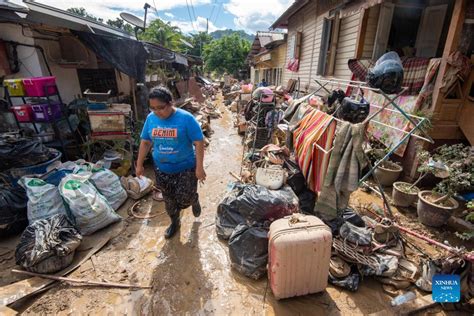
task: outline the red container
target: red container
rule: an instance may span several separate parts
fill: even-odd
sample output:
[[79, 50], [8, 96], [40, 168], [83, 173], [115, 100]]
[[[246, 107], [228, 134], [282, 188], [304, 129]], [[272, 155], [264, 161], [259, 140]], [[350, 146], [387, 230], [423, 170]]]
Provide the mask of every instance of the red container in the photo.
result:
[[11, 108], [18, 122], [32, 122], [33, 120], [33, 112], [31, 106], [27, 104], [22, 105], [12, 106]]
[[44, 104], [32, 105], [33, 117], [35, 122], [50, 122], [61, 117], [61, 106], [58, 102], [54, 104]]
[[[26, 96], [33, 97], [41, 97], [54, 94], [57, 92], [55, 84], [57, 79], [53, 76], [48, 77], [39, 77], [23, 79], [23, 84]], [[48, 86], [45, 91], [45, 85], [55, 85], [53, 86]]]

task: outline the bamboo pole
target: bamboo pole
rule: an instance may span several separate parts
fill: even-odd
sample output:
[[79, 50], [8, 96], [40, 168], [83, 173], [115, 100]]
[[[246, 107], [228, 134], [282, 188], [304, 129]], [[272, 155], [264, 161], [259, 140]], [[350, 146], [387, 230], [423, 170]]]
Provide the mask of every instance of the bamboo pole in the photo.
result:
[[21, 274], [30, 276], [66, 282], [77, 283], [85, 285], [91, 285], [108, 287], [127, 288], [133, 288], [148, 289], [153, 288], [150, 286], [146, 286], [135, 284], [114, 283], [110, 282], [105, 282], [85, 280], [72, 278], [64, 277], [53, 275], [41, 274], [27, 271], [12, 269], [13, 273]]

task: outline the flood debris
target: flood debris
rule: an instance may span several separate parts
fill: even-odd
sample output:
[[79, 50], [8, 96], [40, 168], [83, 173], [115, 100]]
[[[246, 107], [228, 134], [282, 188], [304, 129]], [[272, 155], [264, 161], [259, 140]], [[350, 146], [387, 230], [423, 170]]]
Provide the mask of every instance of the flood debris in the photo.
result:
[[88, 286], [111, 287], [118, 288], [144, 289], [149, 289], [153, 286], [147, 286], [135, 284], [131, 284], [108, 282], [104, 282], [89, 280], [83, 280], [74, 278], [66, 277], [37, 273], [32, 272], [13, 269], [12, 272], [33, 277], [37, 277], [47, 279], [64, 282], [83, 285]]

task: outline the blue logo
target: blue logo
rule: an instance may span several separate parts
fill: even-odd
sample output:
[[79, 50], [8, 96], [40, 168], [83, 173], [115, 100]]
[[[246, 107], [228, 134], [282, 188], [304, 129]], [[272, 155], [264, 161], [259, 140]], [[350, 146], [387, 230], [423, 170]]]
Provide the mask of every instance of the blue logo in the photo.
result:
[[435, 274], [432, 279], [432, 297], [433, 301], [440, 303], [444, 303], [448, 302], [450, 303], [459, 302], [461, 297], [460, 282], [460, 275]]

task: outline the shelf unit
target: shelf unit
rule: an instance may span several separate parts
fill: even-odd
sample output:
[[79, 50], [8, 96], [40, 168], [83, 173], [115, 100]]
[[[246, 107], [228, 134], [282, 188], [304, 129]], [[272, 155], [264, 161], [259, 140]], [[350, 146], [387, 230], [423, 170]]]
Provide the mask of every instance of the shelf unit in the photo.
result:
[[[19, 122], [15, 114], [14, 116], [17, 126], [20, 131], [22, 130], [22, 124], [32, 124], [37, 135], [40, 135], [37, 124], [46, 124], [51, 126], [55, 136], [55, 140], [48, 142], [43, 142], [44, 145], [55, 148], [61, 149], [62, 153], [67, 161], [69, 159], [66, 148], [67, 145], [75, 143], [79, 144], [74, 131], [68, 117], [67, 109], [65, 107], [56, 84], [44, 85], [44, 96], [37, 97], [21, 96], [11, 96], [7, 86], [2, 86], [4, 90], [4, 94], [8, 102], [11, 111], [14, 105], [12, 101], [14, 99], [21, 99], [24, 105], [32, 105], [32, 103], [27, 101], [29, 99], [42, 99], [46, 101], [38, 104], [48, 104], [50, 107], [54, 104], [60, 104], [61, 116], [53, 120], [41, 122], [37, 122], [33, 119], [27, 122]], [[62, 137], [61, 132], [58, 126], [59, 121], [66, 121], [69, 129], [74, 138], [73, 140], [67, 139]], [[50, 95], [49, 88], [54, 87], [55, 93]], [[51, 98], [57, 98], [56, 102]]]

